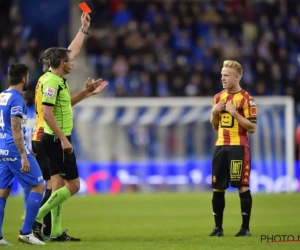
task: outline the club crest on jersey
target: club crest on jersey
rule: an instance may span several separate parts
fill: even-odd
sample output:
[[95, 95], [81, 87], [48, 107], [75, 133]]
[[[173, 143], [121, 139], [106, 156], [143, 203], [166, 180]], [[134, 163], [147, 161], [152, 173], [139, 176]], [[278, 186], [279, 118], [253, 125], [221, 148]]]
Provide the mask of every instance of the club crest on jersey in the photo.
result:
[[56, 92], [55, 88], [49, 87], [48, 87], [45, 92], [45, 97], [47, 97], [53, 99], [55, 96], [55, 90]]
[[19, 114], [23, 115], [23, 108], [20, 106], [15, 106], [17, 107], [12, 107], [11, 110], [11, 114], [14, 115]]

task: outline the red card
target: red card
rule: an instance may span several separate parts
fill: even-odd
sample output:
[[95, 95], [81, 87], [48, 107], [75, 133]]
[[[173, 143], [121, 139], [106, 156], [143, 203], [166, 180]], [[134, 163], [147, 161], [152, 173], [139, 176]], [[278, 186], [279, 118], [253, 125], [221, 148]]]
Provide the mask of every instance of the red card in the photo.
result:
[[90, 8], [89, 7], [86, 2], [81, 2], [83, 3], [79, 3], [78, 5], [83, 12], [87, 14], [91, 13], [92, 12]]

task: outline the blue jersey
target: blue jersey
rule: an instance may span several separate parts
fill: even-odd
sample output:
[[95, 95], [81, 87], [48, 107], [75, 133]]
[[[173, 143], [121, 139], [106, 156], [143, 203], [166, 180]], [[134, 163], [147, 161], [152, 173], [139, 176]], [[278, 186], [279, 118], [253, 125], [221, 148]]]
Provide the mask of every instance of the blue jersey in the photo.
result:
[[[11, 117], [17, 116], [22, 118], [21, 127], [23, 131], [23, 138], [25, 138], [26, 127], [27, 117], [27, 112], [25, 104], [22, 95], [17, 90], [11, 89], [3, 91], [0, 95], [0, 158], [7, 158], [20, 156], [20, 155], [14, 142], [11, 126]], [[26, 152], [29, 153], [27, 148], [24, 140], [24, 144]]]
[[35, 124], [36, 113], [35, 112], [35, 105], [26, 105], [27, 115], [26, 131], [25, 136], [25, 141], [28, 149], [31, 150], [32, 150], [32, 142], [31, 144], [32, 135]]

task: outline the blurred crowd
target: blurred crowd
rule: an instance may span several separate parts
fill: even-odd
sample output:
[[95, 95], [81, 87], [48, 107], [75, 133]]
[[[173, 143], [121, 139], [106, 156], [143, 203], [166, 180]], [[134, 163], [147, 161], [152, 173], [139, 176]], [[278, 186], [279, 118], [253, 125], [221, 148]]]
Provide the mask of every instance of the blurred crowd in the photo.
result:
[[[300, 122], [300, 0], [197, 0], [85, 0], [92, 9], [92, 22], [85, 45], [88, 61], [95, 69], [98, 76], [109, 81], [109, 86], [106, 90], [107, 96], [125, 97], [212, 96], [221, 90], [220, 73], [223, 61], [229, 59], [238, 61], [243, 65], [244, 71], [241, 85], [253, 95], [292, 95], [296, 101], [297, 121]], [[45, 48], [41, 39], [35, 39], [33, 28], [25, 25], [19, 10], [14, 0], [0, 0], [0, 91], [7, 87], [6, 74], [8, 65], [15, 61], [27, 64], [30, 69], [30, 84], [34, 87], [42, 71], [38, 59]], [[135, 132], [133, 127], [128, 127], [128, 136], [134, 152], [142, 146], [135, 141], [149, 142], [149, 157], [161, 149], [156, 146], [153, 129]], [[193, 155], [193, 129], [189, 127], [187, 133], [187, 154]], [[175, 141], [174, 131], [171, 127], [168, 137], [168, 152], [171, 156]], [[139, 135], [148, 133], [146, 139], [141, 140]]]
[[[198, 96], [213, 95], [221, 89], [220, 78], [220, 72], [223, 60], [232, 59], [241, 62], [244, 68], [242, 83], [244, 88], [254, 95], [293, 95], [297, 103], [300, 103], [300, 24], [300, 2], [296, 0], [258, 0], [204, 1], [192, 0], [186, 1], [164, 0], [146, 0], [140, 1], [126, 0], [87, 0], [92, 10], [92, 21], [89, 36], [86, 43], [86, 50], [89, 61], [96, 70], [98, 76], [109, 80], [110, 84], [107, 90], [107, 95], [120, 97], [127, 96]], [[35, 84], [41, 72], [41, 67], [37, 60], [44, 49], [32, 35], [31, 27], [23, 25], [21, 16], [13, 1], [0, 0], [0, 89], [4, 88], [4, 80], [7, 66], [13, 61], [17, 61], [28, 64], [30, 68], [31, 84]]]
[[232, 59], [241, 62], [244, 68], [244, 73], [242, 83], [244, 88], [254, 95], [292, 95], [300, 102], [300, 56], [300, 2], [296, 0], [284, 0], [280, 1], [270, 0], [261, 1], [257, 0], [208, 1], [177, 1], [155, 0], [148, 1], [100, 0], [91, 0], [92, 16], [91, 33], [86, 44], [86, 48], [90, 61], [97, 71], [98, 75], [109, 80], [110, 84], [110, 95], [115, 96], [197, 96], [212, 95], [220, 90], [220, 72], [223, 60]]
[[30, 85], [34, 86], [38, 79], [41, 74], [41, 65], [37, 62], [40, 55], [43, 50], [40, 46], [37, 40], [31, 34], [31, 28], [23, 25], [21, 16], [19, 11], [16, 5], [14, 5], [13, 1], [4, 0], [0, 0], [0, 91], [8, 87], [6, 77], [8, 67], [11, 63], [16, 62], [24, 63], [29, 66], [30, 72]]

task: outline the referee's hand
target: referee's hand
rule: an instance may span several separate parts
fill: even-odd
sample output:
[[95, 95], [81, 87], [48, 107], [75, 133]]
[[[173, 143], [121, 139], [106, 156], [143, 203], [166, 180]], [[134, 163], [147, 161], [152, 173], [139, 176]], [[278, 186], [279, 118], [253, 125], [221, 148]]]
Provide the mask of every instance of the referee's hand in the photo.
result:
[[23, 157], [21, 159], [22, 168], [21, 166], [21, 171], [22, 173], [26, 173], [30, 171], [30, 164], [29, 164], [27, 156]]
[[66, 137], [64, 140], [61, 140], [61, 144], [64, 151], [70, 154], [73, 153], [73, 147], [72, 145]]
[[108, 82], [101, 79], [94, 80], [94, 78], [91, 82], [89, 77], [85, 83], [84, 88], [83, 90], [86, 91], [87, 94], [86, 94], [85, 98], [87, 98], [93, 95], [99, 94], [100, 93], [104, 90], [107, 85], [108, 87]]

